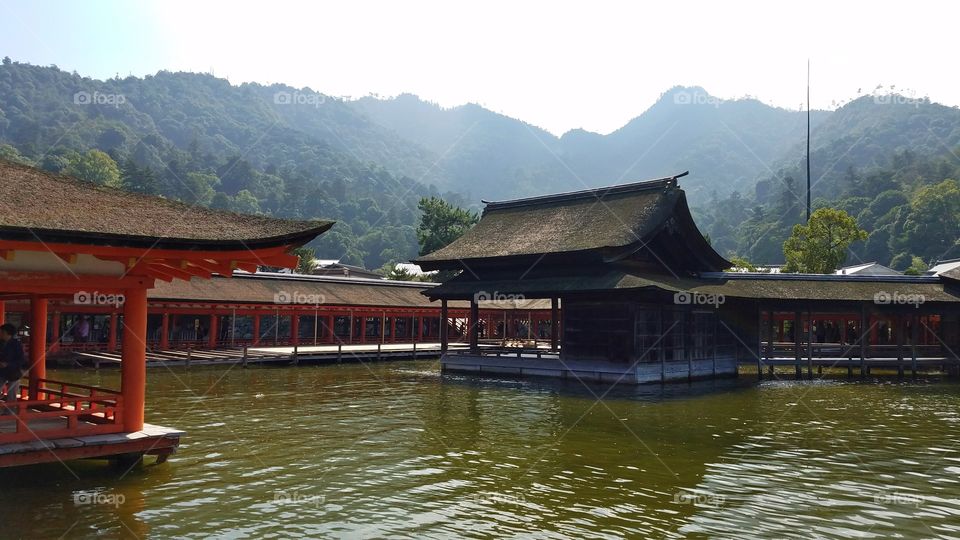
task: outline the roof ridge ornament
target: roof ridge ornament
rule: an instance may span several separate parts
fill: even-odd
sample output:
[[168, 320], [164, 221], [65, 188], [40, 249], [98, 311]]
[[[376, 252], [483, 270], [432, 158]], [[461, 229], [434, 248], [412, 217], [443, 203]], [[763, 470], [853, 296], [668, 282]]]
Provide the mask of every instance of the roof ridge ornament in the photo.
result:
[[664, 192], [669, 192], [674, 190], [679, 187], [678, 183], [678, 179], [683, 177], [689, 175], [689, 171], [685, 171], [674, 176], [666, 178], [664, 182]]

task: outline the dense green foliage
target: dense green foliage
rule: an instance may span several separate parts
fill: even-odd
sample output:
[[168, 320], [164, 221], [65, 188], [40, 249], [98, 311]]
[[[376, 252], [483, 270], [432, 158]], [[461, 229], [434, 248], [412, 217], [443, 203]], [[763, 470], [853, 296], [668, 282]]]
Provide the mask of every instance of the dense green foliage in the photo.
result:
[[420, 199], [418, 206], [422, 214], [417, 230], [417, 236], [420, 247], [420, 255], [425, 255], [433, 252], [451, 243], [462, 235], [479, 221], [479, 215], [457, 207], [441, 199], [434, 197]]
[[[869, 234], [864, 240], [853, 243], [847, 252], [848, 263], [877, 262], [901, 270], [934, 264], [938, 260], [960, 256], [960, 188], [956, 179], [960, 177], [960, 161], [952, 153], [920, 159], [911, 152], [895, 153], [887, 167], [862, 170], [848, 168], [836, 189], [839, 194], [834, 198], [817, 197], [813, 203], [814, 209], [828, 207], [842, 210], [855, 218], [858, 226]], [[714, 247], [722, 254], [737, 254], [757, 263], [767, 264], [785, 262], [782, 247], [794, 226], [803, 221], [805, 198], [802, 185], [787, 176], [764, 197], [748, 199], [735, 192], [700, 209], [698, 222], [710, 233]]]
[[405, 170], [427, 169], [417, 148], [351, 110], [345, 103], [308, 90], [250, 84], [236, 86], [208, 75], [160, 72], [156, 76], [98, 81], [46, 67], [5, 61], [0, 67], [0, 156], [96, 182], [227, 210], [305, 219], [318, 218], [338, 220], [337, 225], [312, 245], [323, 258], [340, 258], [343, 262], [375, 268], [390, 260], [407, 260], [417, 254], [417, 202], [421, 197], [442, 194], [437, 190], [400, 173]]
[[855, 219], [842, 210], [824, 207], [813, 212], [807, 223], [794, 225], [791, 236], [784, 242], [783, 249], [786, 263], [782, 271], [789, 272], [831, 274], [846, 262], [849, 246], [857, 241], [867, 240], [867, 233], [858, 227]]

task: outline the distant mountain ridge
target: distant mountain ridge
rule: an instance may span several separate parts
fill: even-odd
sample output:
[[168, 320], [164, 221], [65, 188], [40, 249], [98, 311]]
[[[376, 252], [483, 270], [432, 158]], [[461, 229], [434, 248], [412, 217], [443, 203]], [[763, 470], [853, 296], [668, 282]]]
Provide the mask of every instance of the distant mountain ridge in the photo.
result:
[[[739, 192], [741, 210], [773, 204], [788, 176], [795, 191], [804, 175], [806, 112], [772, 107], [752, 98], [722, 100], [699, 87], [674, 87], [663, 93], [649, 109], [608, 135], [573, 129], [559, 137], [528, 123], [470, 104], [446, 109], [410, 94], [385, 99], [367, 97], [347, 102], [307, 88], [249, 83], [239, 85], [205, 74], [160, 72], [151, 77], [96, 80], [50, 68], [4, 60], [0, 68], [0, 143], [52, 170], [62, 170], [70, 153], [98, 149], [158, 173], [160, 194], [202, 204], [302, 218], [325, 217], [341, 222], [318, 243], [323, 256], [369, 266], [416, 255], [416, 198], [428, 194], [443, 195], [455, 204], [479, 208], [481, 199], [499, 200], [655, 178], [690, 170], [681, 183], [704, 230], [720, 241], [740, 222], [710, 214], [716, 202]], [[896, 154], [933, 159], [947, 155], [960, 144], [960, 110], [922, 100], [893, 95], [859, 97], [835, 111], [811, 112], [814, 196], [829, 199], [846, 192], [851, 171], [886, 167]], [[762, 254], [768, 259], [776, 244], [768, 244]], [[728, 240], [727, 249], [743, 243]]]
[[[441, 165], [453, 175], [443, 187], [480, 198], [498, 199], [588, 187], [668, 175], [687, 169], [693, 173], [684, 186], [695, 201], [714, 190], [723, 195], [733, 190], [753, 189], [750, 183], [766, 172], [769, 166], [805, 133], [805, 114], [772, 107], [755, 100], [719, 100], [698, 87], [673, 87], [645, 112], [608, 136], [576, 129], [558, 137], [533, 126], [472, 105], [443, 109], [409, 94], [390, 99], [363, 98], [349, 104], [379, 124], [396, 132], [402, 137], [442, 155]], [[816, 126], [830, 113], [818, 111], [812, 117]]]

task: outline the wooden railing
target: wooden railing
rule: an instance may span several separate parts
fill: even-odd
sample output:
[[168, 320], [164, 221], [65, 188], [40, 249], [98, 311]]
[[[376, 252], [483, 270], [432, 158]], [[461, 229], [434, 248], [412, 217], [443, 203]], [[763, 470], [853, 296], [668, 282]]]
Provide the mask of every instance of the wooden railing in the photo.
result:
[[102, 388], [46, 379], [40, 379], [37, 389], [37, 399], [28, 399], [27, 381], [23, 380], [18, 401], [6, 403], [0, 402], [0, 412], [7, 411], [5, 415], [0, 416], [0, 444], [45, 440], [90, 435], [122, 432], [123, 397], [120, 392]]
[[[856, 344], [824, 343], [813, 343], [808, 352], [807, 343], [801, 343], [800, 348], [800, 358], [806, 358], [809, 352], [815, 358], [860, 358], [860, 345]], [[770, 343], [762, 343], [763, 358], [795, 358], [795, 344], [790, 342], [774, 342], [771, 349]], [[906, 358], [911, 358], [914, 351], [918, 357], [931, 357], [946, 356], [940, 345], [920, 345], [912, 346], [908, 344], [904, 344], [899, 352]], [[865, 358], [890, 359], [898, 359], [898, 345], [865, 345], [864, 354]]]

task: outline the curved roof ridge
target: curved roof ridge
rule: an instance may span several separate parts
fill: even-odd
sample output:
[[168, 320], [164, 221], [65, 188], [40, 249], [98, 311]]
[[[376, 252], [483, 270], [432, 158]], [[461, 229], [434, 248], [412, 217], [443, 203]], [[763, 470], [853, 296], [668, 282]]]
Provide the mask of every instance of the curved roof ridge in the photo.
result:
[[584, 198], [600, 198], [610, 195], [643, 191], [676, 186], [676, 180], [687, 175], [689, 170], [672, 176], [649, 180], [640, 181], [588, 189], [500, 201], [481, 201], [487, 204], [484, 211], [495, 210], [569, 201]]

